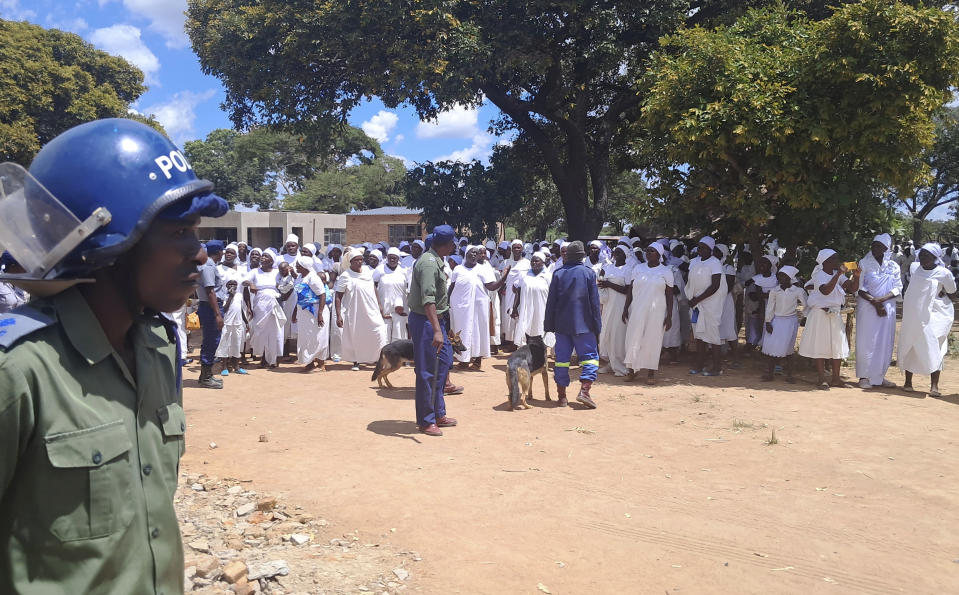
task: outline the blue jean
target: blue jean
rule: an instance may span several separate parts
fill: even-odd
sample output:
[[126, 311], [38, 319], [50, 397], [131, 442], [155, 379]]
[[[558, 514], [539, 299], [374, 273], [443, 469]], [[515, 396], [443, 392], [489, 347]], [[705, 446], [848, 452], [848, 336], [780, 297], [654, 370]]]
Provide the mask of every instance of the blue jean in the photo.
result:
[[[215, 362], [215, 355], [220, 339], [221, 330], [217, 328], [216, 315], [210, 304], [206, 302], [199, 301], [197, 313], [201, 324], [202, 337], [202, 341], [200, 353], [200, 360], [202, 365], [213, 365]], [[217, 302], [222, 309], [221, 301], [218, 298]]]
[[596, 381], [599, 363], [596, 334], [586, 333], [571, 335], [556, 333], [554, 378], [558, 386], [568, 387], [571, 382], [569, 373], [571, 355], [574, 348], [579, 357], [580, 373], [579, 381]]
[[[414, 366], [416, 377], [416, 395], [415, 399], [417, 424], [422, 427], [435, 423], [437, 419], [446, 416], [444, 389], [453, 358], [452, 346], [449, 341], [447, 329], [448, 321], [442, 316], [439, 320], [445, 342], [438, 353], [432, 345], [434, 329], [427, 316], [412, 312], [408, 315], [408, 325], [411, 339], [414, 346]], [[434, 368], [439, 359], [438, 372], [434, 382]]]

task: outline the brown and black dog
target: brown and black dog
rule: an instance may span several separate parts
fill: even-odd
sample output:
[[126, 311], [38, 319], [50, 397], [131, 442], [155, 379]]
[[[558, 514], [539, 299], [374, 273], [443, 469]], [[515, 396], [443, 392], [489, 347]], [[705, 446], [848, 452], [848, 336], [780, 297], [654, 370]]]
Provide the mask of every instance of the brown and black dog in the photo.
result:
[[[388, 375], [401, 368], [405, 362], [414, 362], [414, 350], [412, 340], [396, 340], [383, 347], [372, 375], [372, 380], [378, 381], [378, 387], [383, 387], [385, 381], [386, 387], [394, 388], [388, 379]], [[460, 332], [449, 333], [449, 340], [455, 354], [466, 350], [460, 338]]]
[[551, 400], [549, 393], [548, 370], [546, 356], [546, 347], [541, 336], [530, 336], [526, 335], [527, 344], [517, 349], [509, 357], [507, 361], [507, 384], [509, 391], [510, 410], [514, 410], [518, 408], [527, 409], [531, 408], [526, 399], [533, 400], [532, 387], [532, 379], [537, 374], [541, 374], [543, 379], [546, 401]]

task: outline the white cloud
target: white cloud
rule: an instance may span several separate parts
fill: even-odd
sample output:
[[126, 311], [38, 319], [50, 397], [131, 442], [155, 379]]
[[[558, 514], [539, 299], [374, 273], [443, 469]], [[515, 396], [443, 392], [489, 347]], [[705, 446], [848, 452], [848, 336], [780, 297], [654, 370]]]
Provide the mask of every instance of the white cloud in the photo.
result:
[[494, 136], [484, 133], [480, 133], [475, 135], [471, 146], [434, 159], [433, 162], [446, 161], [450, 161], [469, 162], [475, 160], [484, 161], [488, 159], [492, 152], [492, 148], [495, 140]]
[[381, 110], [367, 121], [363, 122], [361, 125], [362, 130], [369, 136], [381, 143], [388, 142], [390, 133], [395, 129], [398, 122], [398, 117], [397, 113]]
[[155, 76], [160, 68], [159, 60], [141, 39], [141, 29], [125, 24], [112, 25], [114, 26], [94, 30], [90, 36], [90, 41], [98, 47], [109, 53], [121, 56], [140, 68], [144, 72], [147, 84], [157, 84]]
[[10, 20], [18, 21], [25, 20], [33, 20], [38, 14], [33, 10], [22, 8], [19, 5], [19, 0], [0, 0], [0, 17]]
[[177, 145], [182, 146], [184, 142], [195, 139], [194, 125], [196, 118], [195, 107], [214, 97], [216, 91], [211, 89], [200, 93], [185, 91], [175, 93], [169, 101], [144, 108], [140, 111], [145, 114], [152, 115], [157, 119]]
[[[166, 46], [173, 49], [181, 49], [189, 46], [189, 40], [184, 30], [186, 5], [186, 0], [122, 0], [123, 5], [132, 13], [149, 21], [149, 29], [163, 36], [166, 42]], [[98, 4], [102, 6], [116, 0], [98, 0]]]
[[394, 146], [397, 145], [402, 142], [405, 138], [406, 137], [402, 134], [398, 134], [394, 139]]
[[431, 121], [422, 121], [417, 125], [416, 134], [418, 138], [468, 138], [475, 137], [479, 131], [477, 124], [478, 118], [478, 109], [461, 106], [457, 106], [452, 109], [438, 114], [437, 120]]

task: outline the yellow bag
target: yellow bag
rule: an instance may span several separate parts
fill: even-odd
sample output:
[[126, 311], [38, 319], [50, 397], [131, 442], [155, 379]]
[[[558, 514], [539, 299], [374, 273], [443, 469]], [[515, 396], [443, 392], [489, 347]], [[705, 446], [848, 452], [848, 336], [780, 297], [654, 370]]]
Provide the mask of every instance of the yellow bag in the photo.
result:
[[199, 317], [196, 312], [192, 312], [186, 316], [186, 322], [185, 326], [187, 331], [195, 331], [201, 329], [201, 325]]

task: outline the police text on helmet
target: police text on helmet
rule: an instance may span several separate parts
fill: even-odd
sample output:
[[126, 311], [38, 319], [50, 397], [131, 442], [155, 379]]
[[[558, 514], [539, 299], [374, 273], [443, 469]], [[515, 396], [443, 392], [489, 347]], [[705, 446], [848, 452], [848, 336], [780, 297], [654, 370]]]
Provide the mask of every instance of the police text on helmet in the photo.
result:
[[180, 151], [174, 150], [168, 155], [162, 155], [154, 160], [160, 168], [167, 179], [171, 179], [170, 171], [175, 167], [179, 172], [185, 172], [192, 169], [192, 166], [189, 164]]

